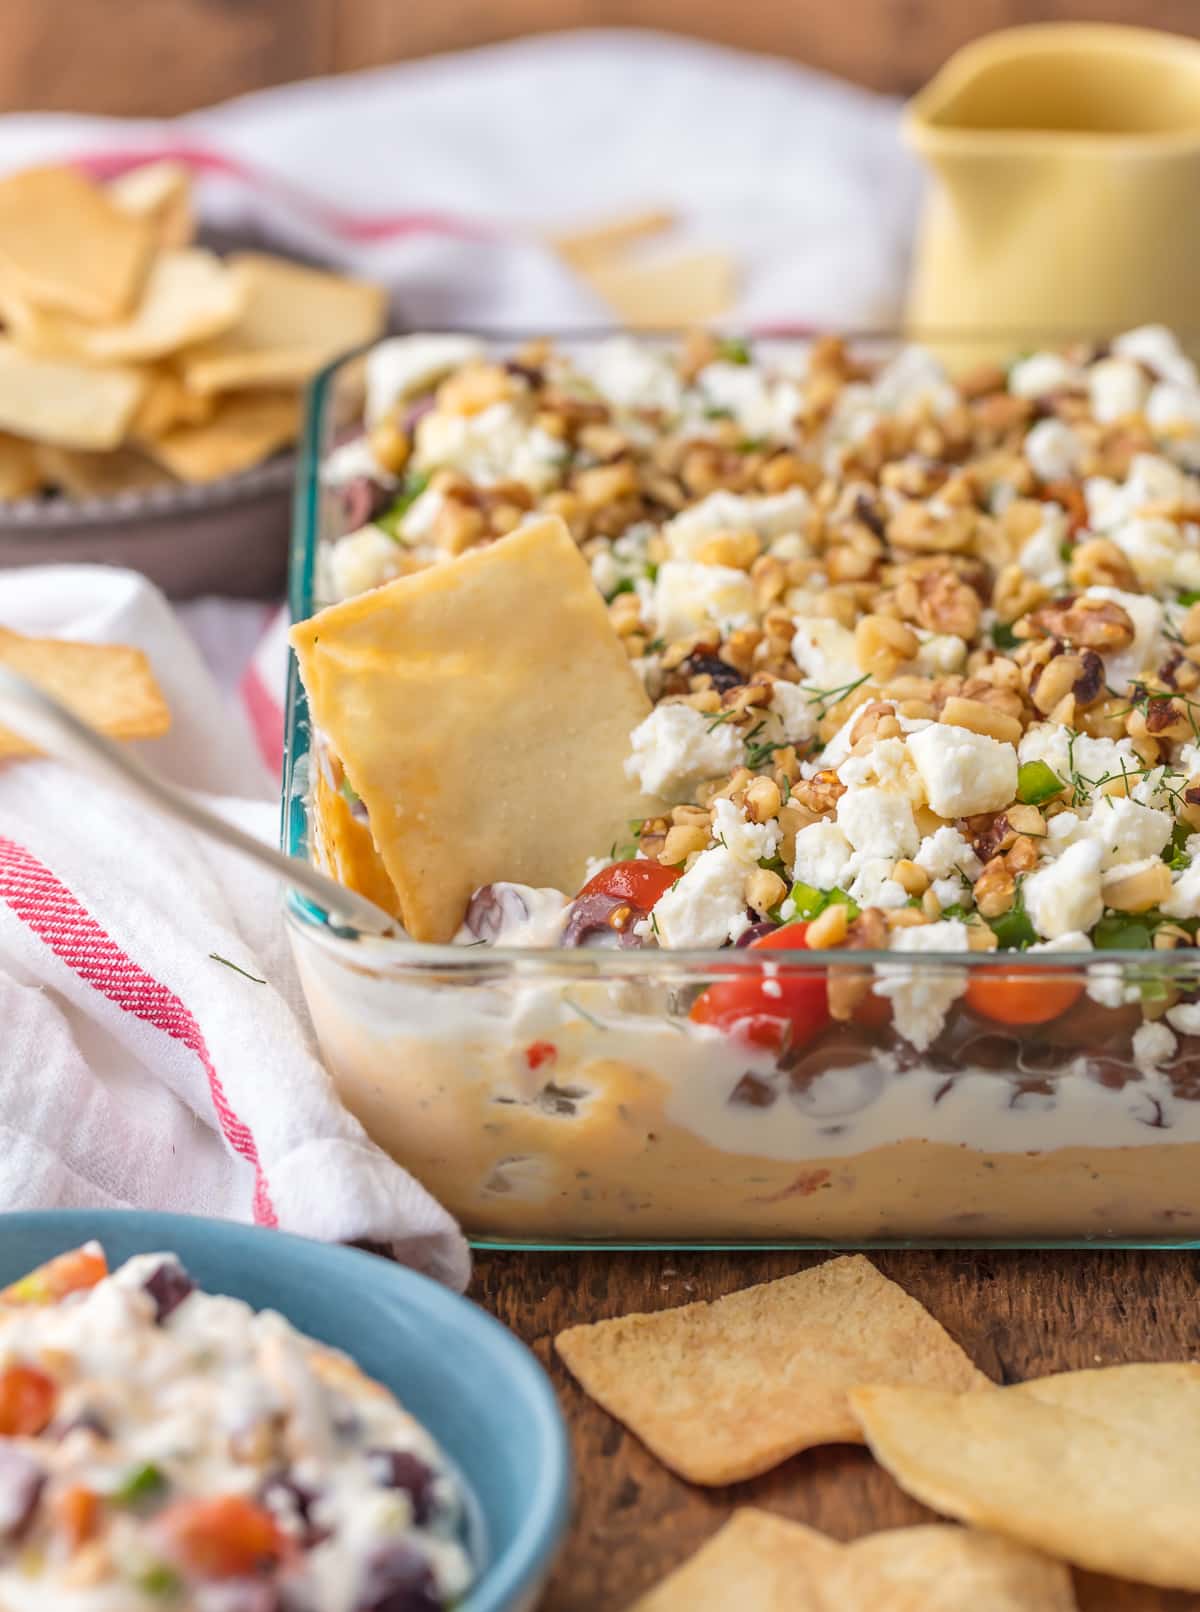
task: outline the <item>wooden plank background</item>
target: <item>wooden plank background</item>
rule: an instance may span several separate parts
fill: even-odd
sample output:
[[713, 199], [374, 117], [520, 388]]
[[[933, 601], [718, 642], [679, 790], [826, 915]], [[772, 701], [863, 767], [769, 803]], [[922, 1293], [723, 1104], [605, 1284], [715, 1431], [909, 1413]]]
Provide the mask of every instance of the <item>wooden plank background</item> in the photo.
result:
[[913, 91], [959, 44], [999, 26], [1042, 20], [1104, 20], [1149, 25], [1200, 36], [1200, 0], [5, 0], [0, 9], [0, 110], [71, 110], [130, 115], [171, 115], [273, 84], [465, 47], [550, 29], [631, 24], [670, 30], [794, 58], [883, 91]]

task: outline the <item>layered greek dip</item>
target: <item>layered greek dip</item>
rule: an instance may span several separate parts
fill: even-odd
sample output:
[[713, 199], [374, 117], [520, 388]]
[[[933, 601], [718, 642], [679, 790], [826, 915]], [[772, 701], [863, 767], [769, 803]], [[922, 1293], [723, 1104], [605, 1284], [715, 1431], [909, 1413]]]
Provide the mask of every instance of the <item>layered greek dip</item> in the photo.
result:
[[173, 1254], [134, 1257], [110, 1275], [98, 1244], [59, 1257], [0, 1294], [0, 1606], [11, 1612], [340, 1612], [437, 1612], [460, 1598], [472, 1575], [459, 1539], [462, 1501], [429, 1434], [349, 1361], [298, 1333], [280, 1315], [198, 1290]]
[[[485, 1080], [486, 1098], [580, 1120], [605, 1084], [599, 1064], [668, 1084], [646, 1109], [645, 1134], [680, 1126], [692, 1142], [756, 1161], [843, 1158], [899, 1142], [980, 1143], [1002, 1154], [1199, 1139], [1200, 1003], [1186, 965], [1200, 919], [1200, 394], [1195, 367], [1166, 329], [1145, 326], [1101, 345], [1029, 353], [953, 376], [932, 353], [911, 347], [874, 361], [839, 341], [748, 343], [700, 333], [674, 345], [621, 339], [570, 348], [535, 341], [502, 360], [466, 336], [417, 336], [384, 343], [369, 356], [365, 429], [333, 450], [323, 473], [339, 536], [321, 546], [317, 589], [324, 604], [449, 564], [551, 513], [567, 523], [650, 706], [628, 735], [627, 778], [659, 806], [601, 845], [577, 888], [537, 888], [498, 876], [472, 893], [455, 939], [465, 946], [643, 951], [648, 992], [634, 1023], [628, 986], [553, 994], [553, 1007], [456, 1012], [444, 1039], [431, 1014], [403, 1048], [439, 1068], [435, 1091], [446, 1092], [455, 1050]], [[383, 1072], [401, 1042], [358, 1034], [369, 1010], [313, 967], [318, 1027], [377, 1134], [398, 1094]], [[563, 1196], [564, 1171], [538, 1171], [542, 1145], [511, 1132], [491, 1155], [475, 1201]], [[701, 948], [761, 956], [760, 966], [653, 993], [654, 954]], [[334, 753], [317, 747], [319, 765], [364, 833], [372, 827]], [[452, 1180], [446, 1134], [422, 1166], [469, 1222], [475, 1217]], [[1124, 1217], [1103, 1181], [1083, 1215], [1109, 1229]], [[1183, 1174], [1169, 1213], [1200, 1220], [1200, 1199]], [[362, 887], [386, 905], [387, 883], [377, 866]], [[627, 1201], [653, 1195], [648, 1169]], [[1163, 1209], [1150, 1192], [1140, 1221]]]

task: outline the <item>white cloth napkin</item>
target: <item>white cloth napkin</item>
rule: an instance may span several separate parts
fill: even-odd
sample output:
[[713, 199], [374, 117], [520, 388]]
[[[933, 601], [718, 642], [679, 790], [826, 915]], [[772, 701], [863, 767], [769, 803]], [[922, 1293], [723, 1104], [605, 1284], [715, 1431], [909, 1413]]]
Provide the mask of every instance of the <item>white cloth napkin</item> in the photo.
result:
[[[319, 1238], [386, 1242], [399, 1257], [461, 1288], [470, 1272], [466, 1245], [451, 1219], [412, 1178], [376, 1147], [340, 1104], [313, 1047], [288, 950], [277, 882], [251, 864], [48, 759], [0, 763], [0, 1210], [57, 1206], [157, 1208], [255, 1221]], [[279, 814], [274, 787], [239, 716], [229, 708], [160, 594], [134, 573], [97, 568], [44, 568], [0, 575], [0, 625], [28, 632], [135, 644], [147, 651], [173, 710], [172, 733], [138, 747], [152, 765], [261, 838], [273, 839]]]

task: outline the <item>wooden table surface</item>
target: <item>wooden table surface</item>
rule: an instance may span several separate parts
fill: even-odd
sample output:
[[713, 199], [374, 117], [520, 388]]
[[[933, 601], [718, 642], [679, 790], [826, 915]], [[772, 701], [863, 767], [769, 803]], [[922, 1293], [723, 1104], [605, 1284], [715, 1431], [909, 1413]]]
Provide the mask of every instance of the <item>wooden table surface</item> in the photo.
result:
[[[696, 1489], [666, 1470], [633, 1436], [586, 1397], [553, 1356], [552, 1338], [569, 1324], [689, 1303], [802, 1269], [826, 1256], [793, 1252], [514, 1254], [478, 1253], [471, 1295], [526, 1340], [549, 1370], [570, 1429], [579, 1480], [572, 1531], [542, 1606], [542, 1612], [618, 1612], [696, 1549], [737, 1505], [752, 1504], [804, 1521], [841, 1539], [930, 1519], [931, 1514], [907, 1497], [862, 1449], [840, 1445], [806, 1452], [757, 1480], [724, 1489]], [[872, 1255], [880, 1269], [920, 1300], [989, 1375], [1005, 1383], [1059, 1370], [1143, 1360], [1170, 1361], [1200, 1355], [1197, 1255], [1180, 1252], [904, 1252]], [[1200, 1612], [1200, 1596], [1157, 1591], [1079, 1572], [1076, 1588], [1082, 1612]]]

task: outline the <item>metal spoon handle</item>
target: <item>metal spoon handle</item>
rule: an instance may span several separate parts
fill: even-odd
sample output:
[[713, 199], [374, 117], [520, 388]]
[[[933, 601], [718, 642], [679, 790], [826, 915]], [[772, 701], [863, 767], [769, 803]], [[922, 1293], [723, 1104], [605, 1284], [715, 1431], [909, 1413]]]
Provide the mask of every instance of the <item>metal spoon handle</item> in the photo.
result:
[[398, 928], [395, 920], [369, 900], [342, 886], [301, 859], [290, 856], [262, 842], [199, 804], [190, 794], [154, 773], [139, 759], [96, 731], [54, 698], [16, 674], [0, 667], [0, 720], [42, 750], [92, 776], [131, 792], [163, 813], [255, 861], [318, 903], [331, 916], [372, 935], [394, 935]]

